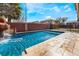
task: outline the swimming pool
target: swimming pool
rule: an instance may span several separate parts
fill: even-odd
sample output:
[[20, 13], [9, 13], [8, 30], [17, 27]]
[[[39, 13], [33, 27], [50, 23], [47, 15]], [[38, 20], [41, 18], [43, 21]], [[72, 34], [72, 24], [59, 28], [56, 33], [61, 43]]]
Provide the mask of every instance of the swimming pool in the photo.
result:
[[60, 34], [64, 32], [52, 31], [37, 31], [35, 32], [22, 33], [20, 34], [15, 34], [9, 38], [6, 39], [2, 42], [0, 42], [0, 55], [5, 56], [18, 56], [22, 55], [22, 53], [25, 49], [37, 44], [47, 40]]

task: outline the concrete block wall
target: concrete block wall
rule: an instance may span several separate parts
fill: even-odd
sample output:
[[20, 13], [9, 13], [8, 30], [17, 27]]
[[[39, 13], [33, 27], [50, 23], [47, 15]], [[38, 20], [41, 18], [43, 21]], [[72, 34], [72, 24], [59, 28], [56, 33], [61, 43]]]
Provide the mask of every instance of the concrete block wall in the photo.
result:
[[23, 23], [17, 22], [19, 23], [7, 23], [9, 24], [11, 29], [15, 30], [17, 32], [21, 32], [30, 31], [37, 30], [48, 29], [49, 27], [49, 25], [48, 24], [44, 24], [32, 23]]
[[33, 23], [27, 23], [27, 29], [28, 31], [39, 30], [45, 29], [49, 29], [49, 24], [45, 24]]

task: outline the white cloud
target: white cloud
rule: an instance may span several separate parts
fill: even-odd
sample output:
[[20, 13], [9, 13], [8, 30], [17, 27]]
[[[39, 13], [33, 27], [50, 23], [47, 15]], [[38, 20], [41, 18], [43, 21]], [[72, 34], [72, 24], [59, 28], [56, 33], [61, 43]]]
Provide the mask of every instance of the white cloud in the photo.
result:
[[45, 19], [52, 19], [52, 16], [45, 16], [44, 20]]
[[35, 12], [40, 14], [44, 14], [43, 10], [44, 8], [43, 9], [42, 5], [34, 3], [35, 4], [31, 3], [27, 3], [26, 6], [27, 4], [27, 13], [31, 13]]
[[57, 11], [55, 12], [60, 12], [61, 10], [56, 6], [51, 9]]
[[65, 5], [64, 8], [64, 9], [69, 8], [69, 5]]
[[67, 12], [72, 11], [71, 8], [68, 8], [64, 11]]
[[49, 19], [53, 17], [50, 16], [46, 16], [45, 19]]
[[73, 10], [70, 8], [68, 4], [64, 6], [64, 10], [65, 12], [69, 12]]

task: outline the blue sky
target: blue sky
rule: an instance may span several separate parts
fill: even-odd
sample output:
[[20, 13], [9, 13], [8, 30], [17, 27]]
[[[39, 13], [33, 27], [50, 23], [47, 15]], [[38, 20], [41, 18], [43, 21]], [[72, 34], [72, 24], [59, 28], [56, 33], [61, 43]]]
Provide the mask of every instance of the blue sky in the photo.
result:
[[21, 16], [23, 19], [24, 20], [28, 21], [27, 20], [27, 15], [26, 17], [27, 13], [27, 8], [26, 3], [21, 3], [19, 4], [22, 10], [22, 12]]
[[[27, 4], [25, 4], [26, 5], [26, 9], [25, 9], [27, 13], [26, 13], [26, 15], [25, 15], [27, 17], [27, 22], [33, 22], [33, 21], [41, 21], [46, 19], [49, 19], [49, 18], [56, 19], [57, 17], [68, 17], [68, 20], [67, 21], [75, 21], [77, 19], [77, 14], [76, 14], [75, 7], [73, 3], [27, 3]], [[23, 5], [22, 5], [23, 6]], [[24, 7], [23, 8], [24, 8]]]

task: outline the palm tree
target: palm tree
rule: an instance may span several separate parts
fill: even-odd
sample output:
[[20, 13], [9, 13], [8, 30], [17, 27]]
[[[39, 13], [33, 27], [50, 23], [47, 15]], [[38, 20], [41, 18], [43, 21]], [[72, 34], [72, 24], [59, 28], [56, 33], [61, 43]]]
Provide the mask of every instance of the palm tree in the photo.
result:
[[17, 20], [20, 16], [21, 12], [21, 8], [20, 8], [18, 3], [1, 3], [0, 6], [0, 16], [4, 16], [7, 17], [9, 22], [11, 22], [11, 19], [13, 19]]

